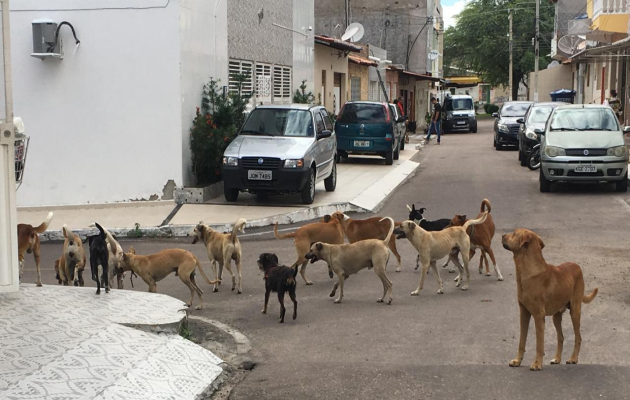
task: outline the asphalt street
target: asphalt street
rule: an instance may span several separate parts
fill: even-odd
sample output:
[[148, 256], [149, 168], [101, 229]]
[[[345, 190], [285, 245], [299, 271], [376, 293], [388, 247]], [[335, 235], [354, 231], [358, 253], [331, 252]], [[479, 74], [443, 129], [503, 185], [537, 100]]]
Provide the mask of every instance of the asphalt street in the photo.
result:
[[[395, 273], [395, 257], [389, 258], [388, 275], [393, 283], [393, 304], [376, 303], [383, 287], [373, 271], [365, 270], [347, 280], [343, 302], [335, 305], [329, 295], [332, 284], [323, 261], [307, 267], [307, 275], [315, 284], [307, 287], [298, 275], [298, 319], [291, 321], [292, 306], [287, 296], [287, 321], [278, 324], [279, 305], [275, 296], [270, 299], [268, 315], [261, 314], [264, 295], [263, 276], [255, 264], [261, 252], [275, 252], [282, 263], [290, 265], [296, 258], [291, 240], [276, 240], [267, 228], [249, 231], [241, 239], [244, 250], [243, 295], [230, 291], [230, 276], [225, 271], [220, 292], [216, 293], [198, 277], [205, 294], [205, 309], [189, 313], [224, 322], [245, 334], [251, 342], [257, 366], [231, 393], [232, 399], [381, 399], [385, 398], [456, 399], [625, 399], [630, 397], [628, 378], [630, 370], [628, 254], [630, 195], [617, 193], [609, 186], [558, 186], [552, 193], [541, 194], [538, 189], [538, 173], [519, 166], [516, 151], [494, 151], [491, 121], [483, 121], [477, 134], [447, 134], [439, 147], [432, 143], [420, 153], [421, 166], [416, 175], [396, 191], [379, 214], [400, 221], [407, 218], [406, 203], [427, 208], [426, 219], [450, 218], [455, 214], [477, 215], [482, 199], [489, 198], [497, 231], [492, 245], [505, 281], [477, 274], [478, 254], [471, 262], [472, 275], [469, 291], [458, 290], [447, 270], [439, 270], [445, 281], [445, 294], [437, 295], [438, 286], [432, 273], [427, 277], [423, 292], [416, 298], [409, 294], [418, 284], [420, 273], [414, 270], [416, 252], [405, 239], [397, 244], [403, 259], [403, 272]], [[531, 373], [528, 367], [533, 358], [535, 340], [532, 322], [523, 367], [511, 369], [507, 364], [516, 354], [519, 328], [514, 269], [511, 253], [501, 248], [500, 235], [522, 227], [536, 231], [545, 242], [544, 256], [552, 265], [571, 260], [580, 264], [584, 272], [587, 293], [599, 286], [599, 294], [593, 302], [582, 307], [582, 348], [578, 365], [548, 365], [555, 351], [556, 337], [550, 318], [547, 322], [543, 371]], [[122, 241], [125, 251], [131, 243], [141, 255], [173, 247], [189, 249], [201, 259], [208, 274], [211, 270], [203, 245], [180, 240], [139, 240]], [[42, 246], [43, 283], [55, 285], [53, 265], [62, 250], [60, 243], [47, 243]], [[190, 292], [173, 274], [158, 284], [158, 291], [186, 301]], [[563, 324], [565, 336], [563, 363], [572, 351], [574, 337], [569, 316], [565, 316]], [[34, 263], [28, 255], [24, 282], [34, 282]], [[147, 286], [137, 278], [134, 290], [147, 290]]]

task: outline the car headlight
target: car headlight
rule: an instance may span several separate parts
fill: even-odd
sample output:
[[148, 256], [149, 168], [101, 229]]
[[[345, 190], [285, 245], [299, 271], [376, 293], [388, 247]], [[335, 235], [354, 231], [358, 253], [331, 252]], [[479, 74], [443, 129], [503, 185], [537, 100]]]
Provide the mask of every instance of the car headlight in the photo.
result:
[[507, 125], [503, 124], [498, 124], [498, 130], [503, 133], [509, 133], [509, 129]]
[[226, 166], [232, 166], [230, 167], [238, 166], [238, 158], [236, 157], [223, 157], [223, 165]]
[[285, 160], [284, 168], [299, 168], [303, 167], [304, 163], [304, 160], [302, 159], [287, 159], [289, 160]]
[[565, 156], [566, 154], [565, 149], [557, 147], [551, 146], [547, 146], [545, 149], [545, 153], [548, 157], [552, 157]]
[[447, 114], [446, 120], [447, 118], [447, 120], [451, 120], [453, 119], [453, 115], [451, 114]]
[[538, 138], [537, 134], [535, 132], [531, 131], [528, 130], [525, 136], [529, 139], [533, 140], [537, 140]]
[[619, 146], [607, 149], [607, 156], [623, 157], [626, 156], [627, 152], [627, 148], [624, 144], [624, 146]]

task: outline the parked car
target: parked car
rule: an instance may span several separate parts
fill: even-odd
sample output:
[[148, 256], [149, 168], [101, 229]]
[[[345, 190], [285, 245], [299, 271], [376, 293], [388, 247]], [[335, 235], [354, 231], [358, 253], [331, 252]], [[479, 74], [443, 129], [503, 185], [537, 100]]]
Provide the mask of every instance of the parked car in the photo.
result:
[[548, 119], [553, 109], [564, 103], [558, 102], [546, 102], [542, 103], [534, 103], [529, 109], [524, 117], [515, 121], [520, 124], [520, 126], [518, 134], [519, 160], [522, 167], [526, 165], [529, 154], [534, 146], [540, 142], [540, 139], [535, 132], [536, 129], [544, 129]]
[[502, 150], [504, 145], [518, 145], [518, 133], [521, 125], [516, 121], [523, 118], [532, 104], [532, 102], [518, 101], [504, 103], [498, 113], [494, 113], [495, 120], [494, 129], [495, 133], [494, 138], [494, 147], [498, 150]]
[[468, 95], [453, 95], [445, 98], [442, 108], [443, 110], [443, 130], [445, 133], [455, 131], [463, 131], [475, 133], [477, 132], [477, 127], [476, 112], [474, 106], [474, 102], [472, 97]]
[[222, 170], [224, 182], [224, 193], [227, 201], [236, 201], [240, 192], [284, 194], [300, 193], [303, 204], [311, 204], [314, 200], [316, 183], [324, 181], [326, 191], [335, 191], [337, 177], [336, 160], [337, 147], [333, 124], [328, 113], [323, 106], [295, 105], [260, 106], [252, 110], [238, 135], [227, 148], [224, 153]]
[[552, 113], [544, 131], [538, 129], [536, 133], [544, 133], [541, 145], [540, 192], [550, 192], [551, 182], [615, 182], [617, 192], [626, 192], [628, 184], [628, 149], [624, 142], [624, 134], [630, 133], [630, 126], [622, 129], [611, 107], [599, 105], [570, 105], [557, 107]]
[[[394, 104], [389, 104], [390, 110], [392, 113], [392, 119], [397, 122], [395, 124], [395, 128], [397, 131], [396, 136], [400, 138], [399, 150], [404, 150], [405, 140], [404, 141], [406, 130], [406, 126], [405, 122], [407, 119], [407, 117], [402, 115], [398, 107]], [[394, 154], [395, 160], [399, 159], [399, 155]]]
[[338, 153], [340, 158], [347, 158], [350, 154], [371, 155], [379, 155], [385, 159], [387, 165], [392, 165], [394, 160], [399, 158], [399, 152], [404, 139], [404, 128], [400, 129], [401, 123], [404, 127], [404, 117], [398, 115], [393, 104], [374, 102], [358, 101], [356, 102], [347, 102], [339, 114], [335, 126]]

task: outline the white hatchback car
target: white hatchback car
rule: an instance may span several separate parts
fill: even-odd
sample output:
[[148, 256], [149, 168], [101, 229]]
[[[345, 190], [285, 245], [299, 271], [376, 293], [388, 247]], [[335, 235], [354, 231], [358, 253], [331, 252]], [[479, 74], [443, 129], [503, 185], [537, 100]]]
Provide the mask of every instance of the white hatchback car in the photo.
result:
[[536, 130], [536, 133], [543, 134], [541, 146], [540, 191], [548, 193], [552, 182], [615, 182], [617, 192], [626, 192], [628, 184], [628, 151], [623, 135], [630, 132], [630, 127], [622, 128], [611, 108], [603, 105], [569, 105], [556, 108], [548, 119], [545, 130]]

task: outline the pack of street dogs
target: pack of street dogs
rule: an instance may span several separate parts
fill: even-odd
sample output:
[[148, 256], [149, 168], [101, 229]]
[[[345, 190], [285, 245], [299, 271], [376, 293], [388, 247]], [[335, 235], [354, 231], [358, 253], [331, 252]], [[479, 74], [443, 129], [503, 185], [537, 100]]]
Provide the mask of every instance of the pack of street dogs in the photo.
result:
[[[416, 269], [422, 266], [418, 286], [410, 295], [417, 296], [423, 288], [425, 277], [431, 268], [439, 284], [438, 295], [445, 291], [436, 262], [448, 256], [444, 269], [451, 261], [457, 269], [456, 286], [467, 291], [470, 279], [469, 260], [480, 249], [479, 272], [491, 276], [487, 256], [489, 256], [498, 280], [504, 280], [491, 247], [495, 231], [490, 202], [484, 198], [476, 219], [469, 219], [463, 214], [450, 219], [426, 220], [423, 216], [426, 208], [409, 207], [409, 220], [396, 222], [390, 217], [355, 220], [338, 211], [288, 234], [279, 234], [276, 223], [273, 233], [277, 239], [293, 239], [298, 259], [289, 267], [281, 265], [277, 256], [272, 253], [259, 254], [258, 267], [264, 273], [265, 295], [262, 313], [267, 313], [270, 292], [277, 293], [280, 306], [280, 323], [284, 322], [286, 312], [284, 299], [287, 292], [293, 304], [293, 320], [297, 318], [296, 278], [299, 271], [306, 285], [313, 285], [306, 277], [306, 265], [322, 260], [327, 263], [330, 278], [337, 277], [329, 297], [339, 294], [333, 303], [340, 303], [344, 295], [344, 282], [362, 269], [373, 269], [383, 285], [383, 293], [378, 302], [392, 303], [392, 283], [387, 276], [386, 270], [391, 250], [397, 261], [397, 272], [401, 271], [401, 257], [396, 248], [396, 240], [406, 238], [418, 253]], [[202, 241], [213, 269], [214, 281], [207, 277], [198, 259], [191, 252], [181, 249], [167, 249], [151, 255], [138, 255], [132, 246], [126, 254], [115, 237], [98, 223], [91, 225], [99, 232], [87, 238], [92, 279], [97, 283], [97, 295], [103, 287], [108, 294], [116, 279], [118, 288], [122, 290], [125, 273], [140, 277], [149, 287], [149, 292], [157, 292], [157, 283], [174, 272], [189, 289], [191, 296], [186, 306], [191, 307], [196, 293], [199, 298], [198, 310], [203, 306], [203, 292], [194, 280], [197, 269], [215, 293], [219, 290], [224, 266], [232, 277], [232, 290], [242, 294], [242, 248], [237, 234], [244, 231], [246, 220], [238, 219], [231, 232], [221, 233], [200, 222], [191, 233], [193, 244]], [[569, 309], [575, 334], [574, 350], [566, 364], [577, 364], [581, 344], [580, 319], [582, 303], [590, 303], [598, 293], [597, 287], [587, 296], [581, 268], [576, 263], [566, 263], [556, 266], [546, 263], [542, 253], [545, 244], [538, 235], [526, 228], [502, 236], [502, 246], [512, 253], [516, 269], [517, 295], [520, 312], [520, 339], [516, 358], [508, 364], [513, 367], [519, 367], [523, 358], [530, 319], [534, 319], [536, 330], [536, 354], [530, 370], [541, 370], [543, 357], [545, 317], [552, 316], [557, 333], [557, 352], [551, 364], [560, 364], [564, 338], [561, 325], [563, 312]], [[63, 230], [64, 240], [62, 255], [54, 262], [58, 284], [84, 286], [82, 275], [87, 261], [82, 239], [64, 224]], [[24, 253], [33, 253], [37, 271], [37, 286], [41, 286], [39, 234], [45, 232], [54, 216], [50, 212], [44, 222], [36, 227], [25, 224], [18, 225], [20, 276], [23, 272]], [[236, 275], [231, 269], [232, 260], [236, 266]]]

